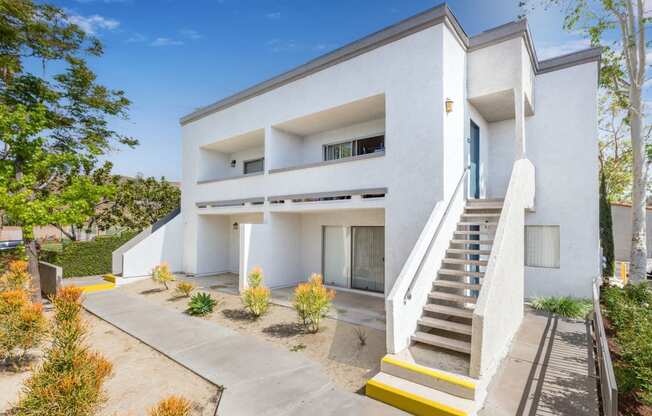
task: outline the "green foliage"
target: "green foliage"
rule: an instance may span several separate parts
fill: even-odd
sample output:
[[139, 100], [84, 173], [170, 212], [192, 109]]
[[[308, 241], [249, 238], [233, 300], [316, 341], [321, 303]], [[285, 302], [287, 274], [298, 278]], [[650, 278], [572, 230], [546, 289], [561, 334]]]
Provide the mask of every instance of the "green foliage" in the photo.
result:
[[256, 318], [260, 317], [266, 313], [269, 307], [271, 292], [269, 288], [263, 286], [263, 273], [261, 268], [257, 267], [250, 272], [248, 277], [249, 287], [245, 289], [242, 295], [242, 301], [248, 311]]
[[12, 414], [19, 416], [90, 416], [95, 414], [100, 406], [107, 398], [102, 388], [103, 382], [112, 374], [112, 365], [100, 354], [89, 350], [84, 341], [86, 329], [81, 319], [81, 288], [67, 287], [59, 291], [53, 301], [54, 309], [54, 324], [52, 330], [52, 343], [45, 353], [45, 359], [24, 384], [24, 392]]
[[103, 275], [111, 272], [112, 266], [112, 252], [134, 237], [135, 233], [131, 232], [126, 232], [119, 235], [113, 236], [99, 236], [90, 241], [78, 241], [65, 243], [61, 252], [42, 251], [41, 260], [63, 267], [64, 278], [73, 277], [95, 275]]
[[604, 289], [602, 297], [605, 313], [615, 333], [615, 342], [618, 350], [614, 351], [617, 358], [614, 362], [614, 368], [620, 392], [625, 395], [633, 393], [645, 404], [652, 405], [652, 341], [652, 292], [646, 282], [635, 285], [628, 285], [624, 288], [610, 287]]
[[[33, 226], [53, 224], [81, 224], [93, 214], [97, 201], [114, 190], [107, 186], [94, 184], [89, 176], [100, 157], [120, 144], [134, 146], [138, 142], [109, 128], [109, 119], [125, 118], [129, 102], [123, 91], [110, 89], [98, 83], [96, 75], [85, 60], [89, 57], [99, 57], [102, 53], [101, 43], [72, 22], [63, 10], [46, 4], [37, 4], [30, 0], [0, 0], [0, 126], [0, 212], [23, 229], [23, 237], [29, 244], [33, 239]], [[37, 249], [33, 246], [27, 253], [33, 265], [38, 255]]]
[[205, 292], [201, 292], [193, 295], [189, 301], [187, 310], [188, 314], [195, 316], [203, 316], [213, 312], [214, 307], [217, 305], [217, 301], [209, 294]]
[[307, 283], [300, 284], [295, 288], [293, 305], [298, 315], [300, 321], [308, 332], [315, 333], [319, 331], [321, 319], [328, 311], [335, 296], [335, 291], [324, 288], [323, 283], [322, 276], [318, 274], [313, 274]]
[[604, 172], [600, 177], [600, 190], [599, 213], [600, 238], [602, 249], [602, 253], [605, 258], [605, 265], [602, 272], [604, 276], [614, 276], [614, 261], [615, 257], [614, 250], [614, 244], [612, 220], [611, 210], [611, 206], [607, 195], [605, 177]]
[[168, 264], [164, 262], [154, 267], [151, 277], [154, 282], [161, 284], [165, 287], [165, 290], [169, 290], [168, 283], [169, 282], [175, 281], [175, 277], [169, 268]]
[[534, 299], [532, 302], [532, 307], [537, 310], [546, 311], [563, 317], [574, 318], [585, 318], [588, 313], [592, 310], [592, 304], [590, 300], [584, 299], [580, 299], [569, 297], [540, 297]]

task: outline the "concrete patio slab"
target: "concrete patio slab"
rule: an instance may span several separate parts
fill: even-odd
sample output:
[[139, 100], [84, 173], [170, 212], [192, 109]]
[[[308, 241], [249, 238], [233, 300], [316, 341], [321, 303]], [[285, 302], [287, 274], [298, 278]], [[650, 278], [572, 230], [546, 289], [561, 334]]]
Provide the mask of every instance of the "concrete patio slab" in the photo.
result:
[[310, 360], [302, 354], [288, 351], [250, 336], [241, 334], [210, 321], [186, 315], [170, 308], [158, 305], [140, 296], [131, 295], [119, 290], [88, 294], [83, 304], [88, 311], [135, 337], [199, 375], [214, 383], [225, 387], [220, 406], [220, 415], [287, 415], [312, 414], [318, 409], [317, 415], [405, 415], [400, 411], [368, 398], [345, 391], [334, 385], [325, 374], [319, 364]]
[[479, 414], [483, 416], [542, 415], [561, 415], [586, 416], [599, 414], [599, 407], [590, 326], [584, 321], [568, 320], [528, 310], [508, 354], [490, 385], [485, 406]]

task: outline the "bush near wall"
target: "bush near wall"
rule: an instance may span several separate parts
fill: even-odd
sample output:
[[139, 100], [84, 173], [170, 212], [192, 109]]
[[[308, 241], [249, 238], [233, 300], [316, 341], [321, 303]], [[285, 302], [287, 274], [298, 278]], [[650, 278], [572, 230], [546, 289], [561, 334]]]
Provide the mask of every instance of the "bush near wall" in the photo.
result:
[[135, 236], [137, 232], [125, 232], [119, 235], [109, 236], [99, 236], [90, 241], [76, 241], [64, 243], [63, 249], [59, 252], [44, 250], [41, 251], [41, 260], [63, 267], [64, 278], [107, 274], [112, 272], [112, 252]]

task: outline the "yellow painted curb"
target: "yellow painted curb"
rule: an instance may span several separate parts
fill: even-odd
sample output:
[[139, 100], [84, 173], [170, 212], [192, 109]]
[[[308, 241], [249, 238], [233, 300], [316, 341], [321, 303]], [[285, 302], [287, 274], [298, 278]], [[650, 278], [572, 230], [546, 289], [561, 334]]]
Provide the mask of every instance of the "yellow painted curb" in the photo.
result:
[[104, 280], [111, 283], [116, 284], [119, 279], [119, 278], [113, 275], [108, 274], [103, 276], [103, 280]]
[[466, 412], [413, 394], [371, 379], [366, 383], [366, 395], [370, 397], [390, 405], [418, 416], [467, 416]]
[[85, 294], [86, 293], [90, 293], [108, 290], [114, 289], [115, 285], [114, 283], [100, 283], [102, 284], [98, 284], [83, 286], [79, 286]]
[[393, 365], [418, 373], [441, 380], [442, 381], [475, 391], [476, 386], [474, 382], [461, 378], [453, 376], [453, 375], [426, 368], [408, 362], [402, 361], [390, 356], [386, 356], [381, 360], [387, 363]]

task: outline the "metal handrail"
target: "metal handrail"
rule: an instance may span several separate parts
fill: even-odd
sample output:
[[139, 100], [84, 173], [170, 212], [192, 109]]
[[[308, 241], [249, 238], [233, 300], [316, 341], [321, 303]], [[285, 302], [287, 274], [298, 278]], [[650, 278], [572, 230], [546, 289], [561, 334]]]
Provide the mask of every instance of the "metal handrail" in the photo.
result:
[[467, 166], [464, 170], [449, 201], [440, 221], [430, 241], [427, 249], [423, 256], [406, 292], [404, 298], [404, 303], [412, 298], [412, 290], [416, 282], [416, 279], [419, 275], [423, 267], [424, 261], [430, 252], [433, 244], [437, 237], [450, 210], [453, 201], [461, 188], [461, 186], [469, 171], [471, 166]]

